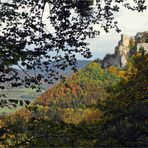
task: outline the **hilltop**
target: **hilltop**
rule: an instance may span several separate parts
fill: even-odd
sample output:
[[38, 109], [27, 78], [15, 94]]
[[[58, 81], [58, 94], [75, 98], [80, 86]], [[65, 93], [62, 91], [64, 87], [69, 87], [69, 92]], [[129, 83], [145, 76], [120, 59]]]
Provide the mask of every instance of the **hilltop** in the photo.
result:
[[[86, 117], [88, 113], [87, 111], [91, 111], [93, 110], [91, 107], [96, 104], [97, 104], [97, 102], [105, 100], [107, 96], [107, 93], [106, 88], [110, 86], [110, 87], [116, 85], [120, 80], [124, 78], [125, 73], [124, 71], [120, 71], [116, 68], [102, 69], [99, 63], [93, 62], [92, 62], [89, 64], [84, 68], [75, 74], [74, 74], [69, 78], [65, 81], [60, 83], [51, 89], [50, 89], [43, 94], [39, 97], [37, 99], [35, 102], [36, 105], [39, 105], [48, 108], [51, 112], [50, 114], [52, 117], [53, 109], [58, 111], [57, 112], [56, 114], [60, 114], [63, 119], [63, 120], [67, 120], [67, 122], [78, 123], [84, 118], [84, 112]], [[71, 116], [75, 116], [75, 119], [70, 119], [74, 117]], [[68, 120], [66, 116], [70, 116]], [[78, 117], [77, 121], [74, 120]], [[79, 109], [81, 113], [81, 115], [80, 116]], [[73, 115], [76, 113], [78, 115]], [[90, 116], [92, 115], [93, 117], [93, 112]]]

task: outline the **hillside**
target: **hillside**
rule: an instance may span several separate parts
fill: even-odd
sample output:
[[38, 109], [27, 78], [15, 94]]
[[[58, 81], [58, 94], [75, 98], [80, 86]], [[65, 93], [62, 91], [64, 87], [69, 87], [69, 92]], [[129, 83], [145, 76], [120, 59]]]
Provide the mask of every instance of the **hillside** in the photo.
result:
[[98, 63], [92, 62], [83, 69], [73, 75], [65, 81], [60, 83], [47, 91], [31, 104], [25, 108], [22, 109], [7, 117], [1, 117], [0, 122], [0, 135], [1, 142], [0, 144], [9, 147], [59, 147], [83, 147], [114, 146], [120, 147], [123, 146], [148, 146], [147, 141], [147, 131], [148, 133], [147, 125], [148, 121], [146, 117], [147, 111], [147, 101], [148, 63], [148, 55], [143, 52], [136, 54], [128, 63], [128, 69], [125, 71], [121, 71], [114, 67], [110, 67], [106, 69], [102, 69]]
[[3, 117], [0, 121], [1, 144], [10, 147], [49, 147], [97, 147], [104, 146], [123, 147], [132, 146], [136, 147], [143, 146], [148, 146], [147, 141], [147, 131], [148, 133], [147, 125], [148, 121], [146, 117], [147, 111], [147, 99], [148, 65], [148, 54], [144, 55], [143, 51], [141, 54], [137, 53], [128, 63], [128, 69], [124, 71], [119, 70], [115, 67], [111, 67], [107, 69], [102, 69], [98, 63], [92, 62], [83, 69], [73, 75], [65, 81], [60, 83], [47, 91], [30, 105], [16, 112], [8, 117]]
[[[60, 115], [60, 119], [61, 118], [66, 122], [74, 123], [78, 123], [85, 118], [92, 118], [89, 120], [95, 120], [96, 116], [100, 116], [100, 111], [93, 109], [93, 106], [97, 104], [99, 102], [105, 100], [108, 94], [107, 93], [106, 89], [107, 87], [111, 87], [117, 84], [121, 79], [121, 77], [124, 77], [125, 72], [123, 71], [118, 71], [116, 68], [102, 69], [99, 64], [95, 62], [91, 62], [91, 63], [77, 73], [72, 76], [64, 82], [62, 82], [58, 85], [51, 89], [50, 89], [38, 98], [35, 102], [35, 104], [49, 108], [50, 112], [48, 112], [48, 116], [52, 116], [54, 111], [57, 111], [55, 115]], [[94, 111], [95, 116], [94, 114], [90, 111]]]
[[[40, 118], [49, 118], [52, 120], [62, 120], [67, 123], [72, 123], [77, 124], [81, 122], [83, 120], [85, 120], [89, 122], [93, 121], [102, 114], [101, 113], [98, 109], [95, 109], [94, 106], [100, 102], [101, 102], [107, 98], [108, 94], [106, 89], [109, 87], [113, 87], [114, 86], [123, 79], [125, 75], [125, 71], [123, 71], [119, 70], [114, 67], [110, 67], [109, 69], [102, 69], [99, 64], [95, 62], [92, 62], [89, 64], [84, 68], [78, 72], [74, 74], [69, 78], [53, 87], [48, 90], [35, 100], [32, 104], [27, 107], [29, 109], [23, 109], [19, 112], [20, 111], [16, 112], [17, 116], [19, 116], [25, 118], [29, 118], [33, 116], [37, 116]], [[35, 113], [34, 111], [35, 108]]]
[[148, 130], [147, 126], [148, 122], [147, 118], [148, 108], [147, 110], [148, 90], [148, 53], [142, 49], [139, 50], [128, 59], [125, 69], [123, 69], [112, 66], [106, 68], [102, 68], [99, 60], [92, 61], [84, 68], [73, 74], [65, 80], [62, 81], [50, 88], [30, 104], [13, 113], [8, 116], [0, 116], [0, 146], [13, 147], [101, 147], [148, 147]]
[[[11, 84], [12, 83], [16, 83], [16, 82], [14, 79], [13, 81], [7, 82], [4, 84], [0, 84], [0, 86], [1, 86], [5, 85], [5, 89], [0, 89], [0, 95], [3, 94], [5, 94], [7, 98], [18, 99], [23, 99], [23, 98], [31, 100], [32, 99], [34, 99], [46, 90], [48, 89], [49, 85], [44, 82], [43, 83], [41, 87], [42, 88], [42, 92], [40, 93], [36, 93], [36, 96], [35, 93], [37, 91], [25, 88], [25, 86], [16, 87], [12, 87]], [[79, 70], [83, 68], [89, 63], [92, 61], [84, 60], [78, 60], [77, 69]], [[60, 74], [61, 74], [67, 77], [69, 77], [73, 72], [70, 67], [69, 67], [62, 71], [61, 69]], [[14, 69], [18, 74], [18, 75], [21, 79], [25, 79], [23, 78], [27, 75], [24, 72], [18, 69]], [[37, 68], [36, 71], [37, 75], [39, 73], [45, 74], [45, 71], [41, 71], [41, 70]], [[34, 71], [31, 70], [27, 72], [29, 75], [34, 76]], [[53, 85], [54, 85], [59, 82], [57, 82], [55, 81]], [[3, 99], [2, 95], [0, 98]], [[49, 64], [49, 68], [50, 70], [50, 66]], [[51, 85], [50, 87], [52, 87]], [[25, 92], [26, 90], [26, 94]]]

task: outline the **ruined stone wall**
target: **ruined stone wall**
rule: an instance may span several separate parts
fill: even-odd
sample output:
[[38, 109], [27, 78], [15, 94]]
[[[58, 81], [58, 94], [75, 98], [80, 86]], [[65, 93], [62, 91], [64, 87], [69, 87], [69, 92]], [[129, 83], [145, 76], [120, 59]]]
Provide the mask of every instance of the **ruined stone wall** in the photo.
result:
[[122, 36], [121, 34], [121, 44], [124, 46], [128, 47], [129, 46], [129, 42], [131, 37], [128, 36], [123, 34]]
[[137, 46], [137, 52], [141, 47], [144, 48], [144, 50], [148, 52], [148, 43], [138, 43]]
[[117, 67], [121, 68], [125, 66], [126, 66], [128, 59], [130, 56], [140, 49], [140, 47], [143, 47], [148, 53], [148, 32], [140, 32], [142, 33], [137, 33], [137, 35], [132, 37], [124, 34], [122, 35], [121, 36], [121, 40], [117, 43], [119, 44], [115, 47], [115, 51], [114, 54], [108, 56], [104, 56], [106, 57], [104, 58], [102, 63], [103, 67], [113, 66], [117, 66]]
[[144, 31], [146, 32], [141, 32], [137, 33], [135, 37], [138, 44], [139, 43], [148, 43], [148, 31]]

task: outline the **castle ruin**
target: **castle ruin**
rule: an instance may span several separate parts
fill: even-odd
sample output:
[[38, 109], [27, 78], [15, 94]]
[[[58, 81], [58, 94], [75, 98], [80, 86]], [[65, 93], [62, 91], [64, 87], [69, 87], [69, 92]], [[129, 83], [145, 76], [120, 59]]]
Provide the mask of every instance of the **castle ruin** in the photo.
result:
[[119, 68], [125, 67], [125, 66], [127, 63], [127, 61], [129, 57], [130, 56], [136, 52], [139, 51], [140, 48], [143, 48], [147, 53], [148, 51], [148, 32], [139, 32], [141, 33], [137, 33], [136, 36], [130, 36], [123, 34], [121, 35], [121, 39], [118, 43], [118, 44], [115, 48], [114, 54], [107, 54], [104, 58], [102, 64], [103, 67], [115, 66]]

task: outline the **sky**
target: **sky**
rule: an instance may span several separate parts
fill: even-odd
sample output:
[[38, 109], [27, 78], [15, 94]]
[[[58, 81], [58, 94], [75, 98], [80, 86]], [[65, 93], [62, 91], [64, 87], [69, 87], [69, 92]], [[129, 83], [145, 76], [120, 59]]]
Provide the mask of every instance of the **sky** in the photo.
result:
[[[130, 36], [134, 36], [138, 32], [148, 31], [148, 9], [146, 10], [142, 13], [135, 12], [125, 9], [127, 8], [122, 8], [116, 18], [117, 22], [118, 20], [118, 25], [121, 30], [120, 34], [113, 30], [109, 33], [107, 33], [101, 32], [100, 36], [99, 36], [94, 39], [90, 39], [88, 42], [90, 43], [90, 47], [93, 57], [90, 59], [93, 60], [97, 58], [101, 58], [102, 59], [105, 55], [105, 54], [109, 53], [113, 53], [115, 48], [115, 45], [116, 47], [118, 43], [121, 38], [121, 34], [126, 34]], [[148, 0], [146, 0], [146, 4], [148, 8]], [[78, 59], [81, 59], [83, 57], [78, 57]]]
[[[130, 36], [134, 36], [138, 32], [148, 31], [148, 0], [146, 0], [147, 10], [146, 10], [143, 12], [139, 13], [134, 11], [134, 12], [123, 7], [121, 7], [120, 12], [117, 14], [115, 19], [118, 21], [118, 25], [122, 32], [118, 33], [114, 30], [111, 30], [110, 33], [101, 32], [100, 36], [96, 37], [97, 38], [90, 39], [87, 41], [91, 44], [89, 46], [93, 55], [91, 59], [88, 60], [93, 60], [97, 58], [101, 58], [101, 59], [108, 53], [113, 53], [114, 51], [115, 45], [116, 47], [121, 37], [121, 34], [126, 34]], [[78, 54], [77, 59], [80, 60], [85, 59], [81, 56], [79, 55]], [[2, 0], [3, 2], [8, 0]], [[45, 16], [46, 18], [46, 13]]]

